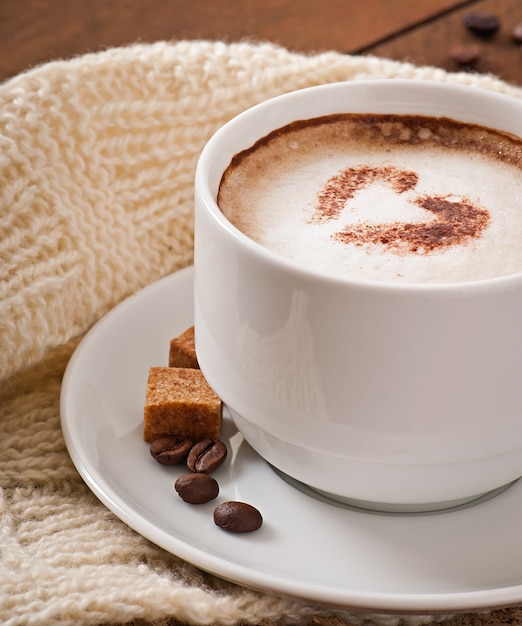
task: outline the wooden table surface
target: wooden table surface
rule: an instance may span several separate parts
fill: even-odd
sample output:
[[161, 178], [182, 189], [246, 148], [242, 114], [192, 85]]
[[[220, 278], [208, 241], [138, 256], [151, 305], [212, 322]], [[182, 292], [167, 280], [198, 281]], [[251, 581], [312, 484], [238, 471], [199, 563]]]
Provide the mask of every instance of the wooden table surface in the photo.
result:
[[[42, 62], [138, 41], [146, 41], [206, 38], [234, 41], [244, 39], [273, 41], [295, 51], [314, 52], [329, 50], [353, 54], [370, 54], [453, 70], [463, 69], [450, 57], [449, 49], [456, 44], [476, 44], [480, 58], [466, 70], [492, 73], [517, 85], [522, 85], [522, 46], [511, 38], [514, 27], [522, 22], [522, 0], [516, 0], [262, 0], [97, 0], [0, 0], [0, 81]], [[488, 13], [499, 18], [501, 25], [496, 34], [487, 41], [477, 37], [464, 26], [463, 17], [470, 13]]]

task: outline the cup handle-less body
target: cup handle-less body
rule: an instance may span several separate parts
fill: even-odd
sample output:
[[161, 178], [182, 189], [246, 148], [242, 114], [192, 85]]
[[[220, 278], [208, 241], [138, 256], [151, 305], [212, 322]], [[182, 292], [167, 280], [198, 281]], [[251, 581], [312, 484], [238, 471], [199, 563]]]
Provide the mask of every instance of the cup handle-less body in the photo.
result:
[[[403, 504], [449, 501], [480, 494], [516, 479], [522, 471], [522, 276], [457, 285], [405, 286], [333, 279], [306, 271], [260, 247], [230, 225], [215, 205], [219, 180], [231, 157], [267, 132], [300, 114], [305, 117], [334, 112], [327, 107], [366, 110], [373, 100], [386, 112], [435, 114], [453, 109], [458, 120], [465, 108], [468, 121], [486, 124], [488, 99], [499, 97], [473, 90], [409, 81], [379, 81], [311, 89], [253, 109], [220, 130], [202, 153], [196, 177], [195, 267], [195, 319], [197, 356], [205, 376], [229, 408], [240, 430], [253, 447], [274, 466], [301, 482], [343, 498]], [[520, 116], [522, 104], [506, 98], [505, 107], [514, 107]], [[496, 108], [497, 126], [507, 114]]]

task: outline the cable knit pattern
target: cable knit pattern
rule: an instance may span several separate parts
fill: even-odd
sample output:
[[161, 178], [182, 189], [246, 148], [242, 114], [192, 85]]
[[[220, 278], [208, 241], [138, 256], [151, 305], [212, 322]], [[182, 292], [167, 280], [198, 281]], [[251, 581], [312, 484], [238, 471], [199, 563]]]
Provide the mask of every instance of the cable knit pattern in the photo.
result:
[[[238, 112], [268, 97], [299, 88], [334, 81], [400, 77], [459, 82], [522, 97], [522, 91], [488, 75], [457, 74], [380, 59], [328, 53], [305, 56], [268, 44], [226, 44], [218, 42], [196, 41], [129, 46], [44, 65], [0, 84], [0, 623], [9, 626], [61, 624], [84, 625], [127, 623], [204, 624], [314, 623], [319, 626], [349, 624], [432, 624], [433, 617], [369, 616], [330, 612], [295, 601], [249, 591], [204, 573], [149, 543], [113, 516], [87, 489], [69, 460], [59, 427], [59, 397], [61, 376], [74, 347], [90, 326], [119, 301], [159, 278], [192, 262], [193, 175], [198, 154], [213, 132]], [[495, 624], [501, 618], [490, 616], [446, 619], [447, 624]], [[502, 613], [516, 620], [522, 613], [515, 609]]]

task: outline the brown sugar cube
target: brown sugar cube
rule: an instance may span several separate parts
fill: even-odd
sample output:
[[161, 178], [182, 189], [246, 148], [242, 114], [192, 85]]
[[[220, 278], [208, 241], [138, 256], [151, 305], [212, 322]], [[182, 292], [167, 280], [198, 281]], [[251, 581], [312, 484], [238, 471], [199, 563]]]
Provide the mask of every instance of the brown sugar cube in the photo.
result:
[[192, 326], [175, 338], [171, 339], [169, 353], [169, 367], [192, 368], [199, 368], [195, 350], [194, 331], [194, 326]]
[[171, 435], [175, 435], [199, 441], [206, 438], [219, 439], [222, 421], [222, 404], [220, 399], [211, 388], [200, 370], [191, 368], [151, 367], [149, 371], [144, 410], [144, 440], [149, 443], [160, 437]]

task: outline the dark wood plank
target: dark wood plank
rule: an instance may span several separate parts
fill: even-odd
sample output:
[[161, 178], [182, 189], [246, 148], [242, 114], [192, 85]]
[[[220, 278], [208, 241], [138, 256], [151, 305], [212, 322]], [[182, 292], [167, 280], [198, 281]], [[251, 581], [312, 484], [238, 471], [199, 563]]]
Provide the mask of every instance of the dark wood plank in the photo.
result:
[[[403, 61], [411, 61], [417, 64], [440, 67], [450, 71], [463, 69], [449, 57], [449, 51], [454, 43], [474, 43], [480, 47], [480, 58], [473, 67], [475, 71], [494, 74], [503, 79], [518, 85], [522, 85], [522, 52], [520, 44], [513, 41], [512, 32], [515, 25], [522, 22], [522, 2], [518, 0], [483, 0], [470, 7], [456, 10], [442, 19], [435, 20], [410, 32], [373, 47], [367, 52]], [[501, 27], [490, 40], [482, 40], [468, 31], [463, 23], [463, 16], [470, 12], [488, 13], [498, 16], [501, 21]]]
[[309, 52], [328, 50], [349, 52], [369, 46], [464, 3], [469, 5], [469, 0], [364, 0], [327, 0], [323, 2], [310, 0], [146, 0], [0, 0], [0, 80], [13, 75], [33, 65], [55, 58], [63, 58], [107, 47], [143, 41], [204, 38], [236, 41], [245, 38], [273, 41], [294, 50]]

